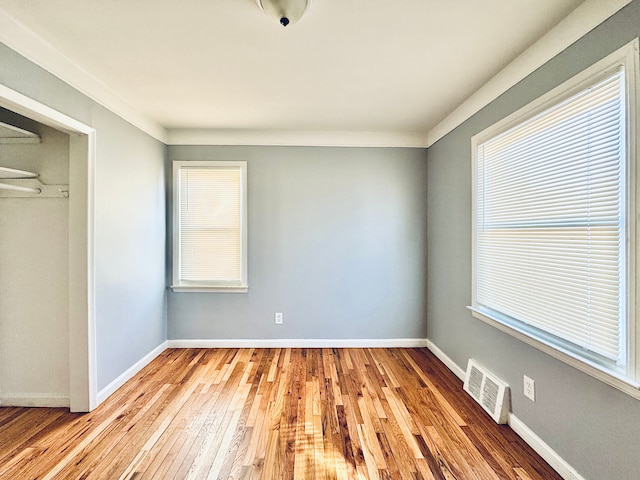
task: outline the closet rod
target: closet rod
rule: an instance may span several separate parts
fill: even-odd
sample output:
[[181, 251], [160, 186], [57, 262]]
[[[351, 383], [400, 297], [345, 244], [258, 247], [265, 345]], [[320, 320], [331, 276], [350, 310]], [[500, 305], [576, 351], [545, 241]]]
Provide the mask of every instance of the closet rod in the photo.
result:
[[40, 188], [36, 188], [26, 187], [15, 185], [3, 183], [0, 183], [0, 189], [2, 189], [18, 191], [30, 193], [40, 194], [41, 193], [41, 189]]

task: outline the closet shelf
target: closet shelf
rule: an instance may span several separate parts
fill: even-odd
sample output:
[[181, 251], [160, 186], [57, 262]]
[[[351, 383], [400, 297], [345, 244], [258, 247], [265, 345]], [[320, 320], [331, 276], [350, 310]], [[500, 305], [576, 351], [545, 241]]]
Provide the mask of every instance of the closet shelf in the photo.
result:
[[69, 194], [69, 185], [57, 185], [43, 184], [38, 178], [39, 174], [32, 172], [5, 167], [0, 167], [0, 198], [68, 198]]
[[0, 180], [7, 179], [30, 179], [37, 178], [38, 174], [36, 173], [5, 167], [0, 166]]
[[0, 122], [0, 144], [32, 144], [41, 142], [41, 137], [37, 134], [3, 122]]

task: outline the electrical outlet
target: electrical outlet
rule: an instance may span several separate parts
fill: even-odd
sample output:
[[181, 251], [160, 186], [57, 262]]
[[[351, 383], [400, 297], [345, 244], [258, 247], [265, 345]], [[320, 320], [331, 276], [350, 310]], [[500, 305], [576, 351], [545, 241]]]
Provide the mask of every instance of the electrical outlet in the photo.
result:
[[283, 323], [283, 313], [281, 312], [276, 312], [275, 315], [274, 319], [274, 323], [277, 325], [282, 325]]
[[524, 393], [525, 397], [529, 398], [532, 402], [535, 402], [535, 384], [534, 380], [525, 375], [523, 376], [524, 382]]

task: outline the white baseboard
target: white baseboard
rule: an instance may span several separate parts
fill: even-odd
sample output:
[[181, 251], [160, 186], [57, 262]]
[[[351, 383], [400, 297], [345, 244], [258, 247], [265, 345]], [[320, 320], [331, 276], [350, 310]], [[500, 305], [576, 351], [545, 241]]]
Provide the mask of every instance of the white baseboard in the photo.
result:
[[394, 339], [180, 339], [168, 340], [168, 348], [395, 348], [402, 347], [406, 348], [427, 346], [427, 340], [419, 338], [398, 338]]
[[512, 430], [516, 433], [528, 444], [555, 470], [566, 480], [586, 480], [576, 470], [563, 459], [547, 444], [539, 437], [525, 424], [515, 415], [512, 412], [509, 416], [508, 423]]
[[[555, 470], [566, 480], [586, 480], [578, 472], [547, 444], [532, 430], [512, 413], [509, 413], [508, 423], [512, 430], [517, 434]], [[427, 348], [453, 372], [458, 377], [463, 380], [466, 372], [461, 368], [449, 357], [431, 341], [427, 339]]]
[[36, 407], [59, 408], [57, 407], [68, 408], [70, 405], [70, 397], [32, 394], [23, 394], [7, 395], [3, 394], [0, 398], [0, 406], [7, 407]]
[[97, 399], [97, 404], [99, 405], [124, 384], [152, 361], [165, 350], [167, 349], [167, 340], [155, 348], [123, 373], [104, 388], [98, 392]]
[[432, 342], [427, 339], [427, 348], [441, 361], [461, 380], [464, 381], [465, 374], [465, 370], [461, 368], [449, 357]]

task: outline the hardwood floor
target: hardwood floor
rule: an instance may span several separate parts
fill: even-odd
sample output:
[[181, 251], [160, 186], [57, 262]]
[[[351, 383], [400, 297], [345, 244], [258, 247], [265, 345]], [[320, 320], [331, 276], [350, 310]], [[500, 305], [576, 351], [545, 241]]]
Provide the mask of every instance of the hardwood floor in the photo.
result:
[[508, 427], [496, 425], [462, 390], [460, 381], [426, 349], [171, 349], [162, 354], [91, 414], [72, 414], [63, 409], [0, 407], [0, 479], [138, 479], [312, 479], [561, 480], [561, 478]]

